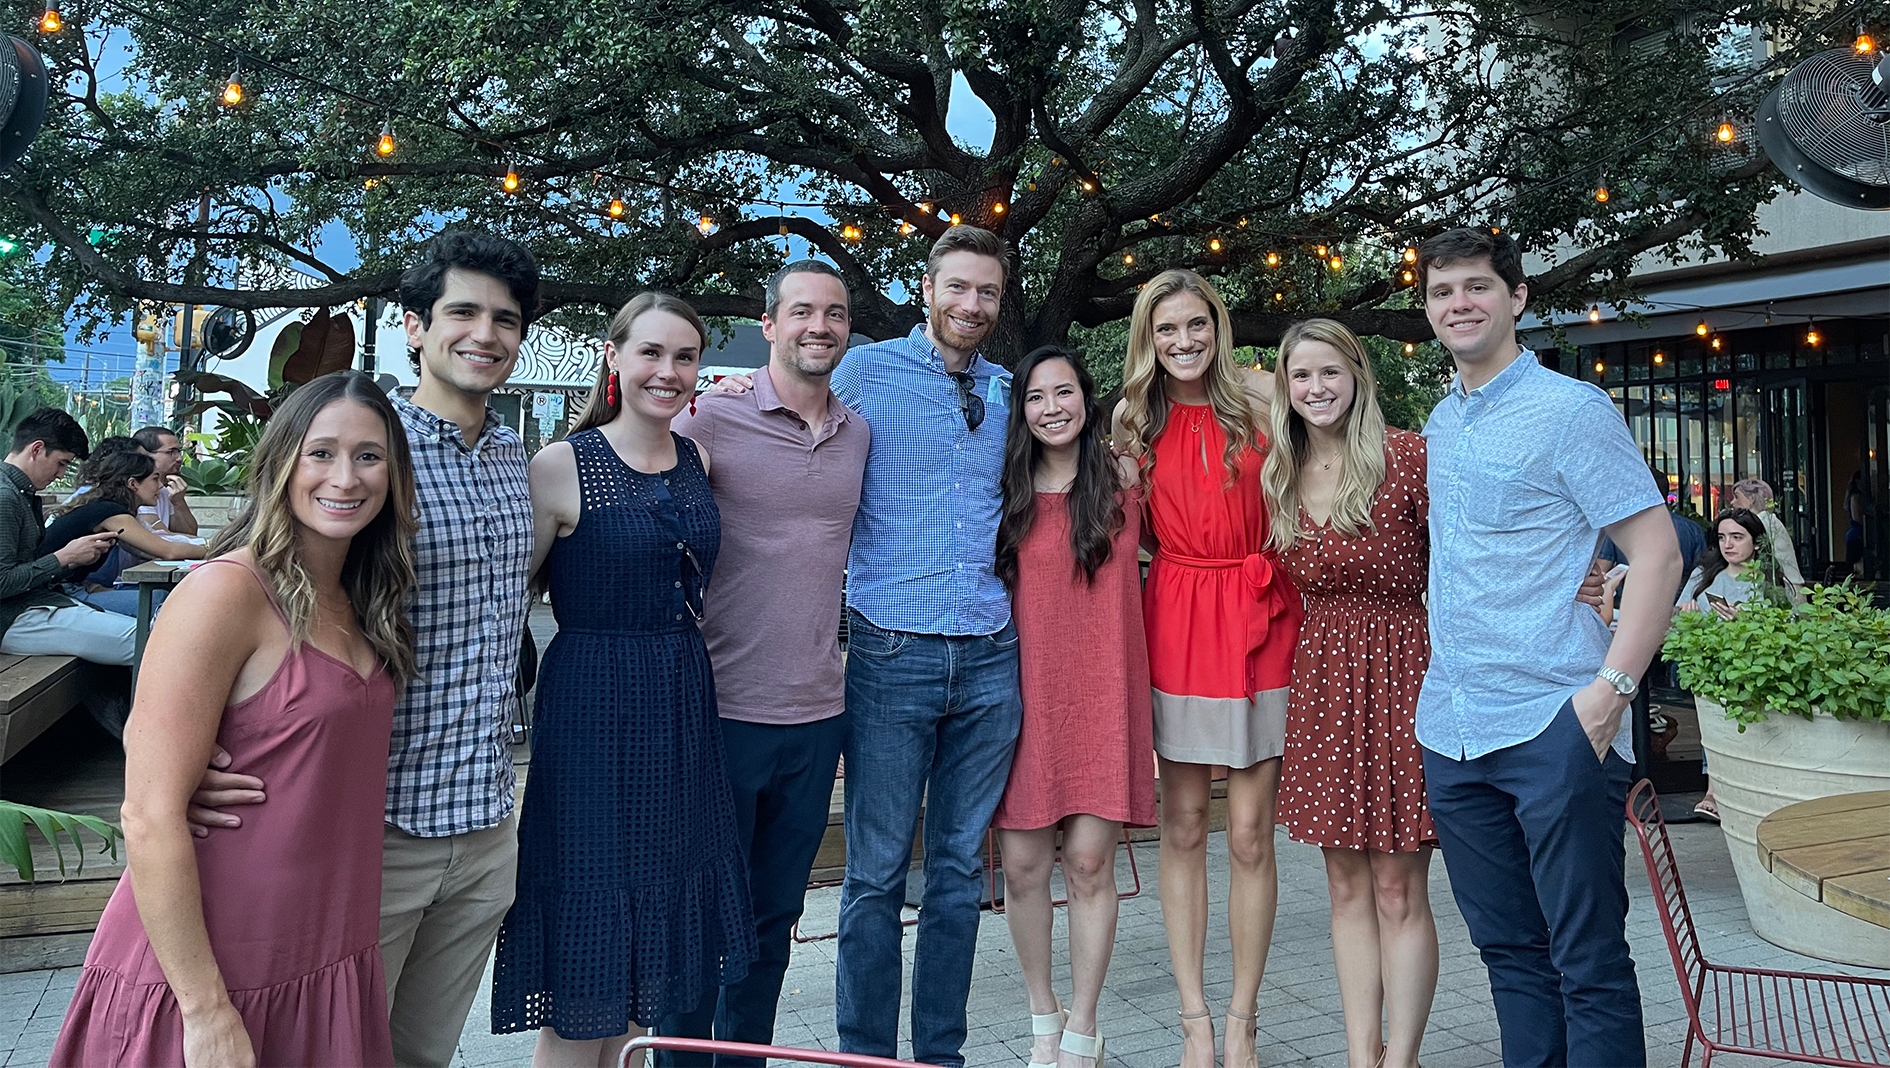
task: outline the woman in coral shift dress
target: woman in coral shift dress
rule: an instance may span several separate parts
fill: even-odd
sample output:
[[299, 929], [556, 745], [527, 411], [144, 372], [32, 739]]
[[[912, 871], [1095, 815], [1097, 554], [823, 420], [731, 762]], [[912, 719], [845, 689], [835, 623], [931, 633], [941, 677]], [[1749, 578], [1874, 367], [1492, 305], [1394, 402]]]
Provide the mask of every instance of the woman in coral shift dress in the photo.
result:
[[[393, 1063], [379, 935], [382, 822], [395, 687], [414, 667], [403, 598], [413, 583], [414, 489], [404, 430], [384, 393], [364, 374], [343, 371], [301, 386], [277, 411], [256, 448], [249, 484], [252, 505], [209, 548], [214, 558], [175, 588], [153, 628], [125, 736], [127, 869], [101, 919], [51, 1060], [53, 1066], [379, 1066]], [[268, 784], [268, 801], [245, 809], [241, 826], [193, 839], [184, 814], [215, 745]]]
[[1328, 876], [1334, 957], [1346, 1023], [1349, 1063], [1413, 1068], [1438, 979], [1437, 935], [1428, 900], [1427, 871], [1436, 835], [1427, 808], [1421, 753], [1414, 732], [1416, 704], [1430, 655], [1424, 595], [1428, 572], [1428, 507], [1424, 438], [1403, 430], [1386, 428], [1369, 359], [1357, 337], [1336, 321], [1316, 319], [1293, 325], [1283, 337], [1275, 373], [1277, 404], [1271, 413], [1273, 446], [1262, 471], [1271, 518], [1271, 542], [1308, 605], [1294, 664], [1279, 812], [1293, 839], [1323, 848]]
[[1190, 271], [1168, 271], [1146, 284], [1134, 307], [1124, 368], [1124, 398], [1116, 410], [1116, 449], [1141, 459], [1156, 550], [1143, 599], [1154, 707], [1154, 738], [1162, 790], [1160, 892], [1184, 1030], [1183, 1068], [1212, 1068], [1214, 1035], [1202, 988], [1206, 924], [1206, 833], [1213, 766], [1228, 768], [1229, 923], [1234, 973], [1224, 1056], [1229, 1068], [1256, 1066], [1254, 1008], [1270, 942], [1278, 892], [1272, 833], [1292, 657], [1301, 615], [1300, 599], [1266, 547], [1268, 531], [1260, 476], [1272, 379], [1243, 371], [1233, 362], [1228, 312], [1210, 284]]
[[[1011, 406], [995, 571], [1011, 591], [1019, 641], [1022, 723], [1008, 783], [994, 818], [1006, 877], [1006, 915], [1028, 990], [1035, 1042], [1030, 1065], [1084, 1068], [1101, 1060], [1104, 1046], [1095, 1014], [1113, 946], [1119, 903], [1114, 877], [1115, 850], [1123, 825], [1149, 826], [1155, 822], [1150, 699], [1139, 568], [1140, 498], [1134, 461], [1112, 457], [1102, 435], [1102, 417], [1092, 378], [1073, 354], [1051, 345], [1029, 353], [1012, 372], [1022, 401]], [[1063, 872], [1068, 891], [1072, 998], [1066, 1013], [1051, 986], [1051, 875], [1061, 825]]]

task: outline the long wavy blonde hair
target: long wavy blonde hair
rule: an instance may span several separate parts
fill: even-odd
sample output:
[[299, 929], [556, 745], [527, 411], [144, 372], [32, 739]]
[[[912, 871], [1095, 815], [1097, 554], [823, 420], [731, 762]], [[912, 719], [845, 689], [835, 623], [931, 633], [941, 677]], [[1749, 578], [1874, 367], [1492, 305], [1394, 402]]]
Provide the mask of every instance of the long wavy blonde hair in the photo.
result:
[[1177, 269], [1163, 272], [1145, 285], [1133, 308], [1123, 372], [1123, 418], [1118, 448], [1141, 459], [1144, 483], [1151, 476], [1155, 459], [1148, 448], [1163, 431], [1170, 407], [1164, 386], [1166, 375], [1155, 356], [1154, 315], [1158, 304], [1179, 293], [1191, 293], [1207, 303], [1214, 326], [1214, 349], [1205, 377], [1210, 406], [1225, 435], [1224, 464], [1227, 485], [1231, 486], [1238, 475], [1241, 455], [1257, 443], [1256, 411], [1244, 388], [1241, 369], [1232, 359], [1232, 329], [1226, 306], [1210, 282], [1192, 271]]
[[1276, 390], [1270, 413], [1272, 443], [1262, 467], [1262, 480], [1269, 517], [1269, 547], [1280, 553], [1290, 550], [1297, 538], [1300, 470], [1310, 455], [1305, 422], [1290, 402], [1289, 364], [1296, 349], [1308, 342], [1323, 342], [1343, 355], [1354, 380], [1353, 400], [1345, 418], [1340, 478], [1330, 519], [1331, 529], [1349, 538], [1372, 532], [1371, 510], [1386, 475], [1386, 425], [1377, 397], [1375, 374], [1363, 344], [1353, 332], [1336, 321], [1320, 318], [1294, 323], [1283, 335], [1274, 371]]
[[319, 412], [336, 402], [353, 401], [372, 409], [386, 427], [388, 495], [380, 511], [351, 541], [340, 579], [362, 633], [398, 684], [415, 674], [414, 633], [406, 612], [406, 599], [415, 585], [414, 537], [417, 529], [415, 482], [406, 432], [387, 395], [365, 374], [352, 370], [328, 374], [297, 388], [273, 414], [254, 452], [247, 487], [250, 503], [234, 521], [217, 534], [207, 551], [212, 558], [249, 546], [259, 571], [270, 580], [296, 646], [308, 642], [317, 613], [316, 590], [298, 551], [299, 526], [291, 503], [290, 486], [310, 424]]

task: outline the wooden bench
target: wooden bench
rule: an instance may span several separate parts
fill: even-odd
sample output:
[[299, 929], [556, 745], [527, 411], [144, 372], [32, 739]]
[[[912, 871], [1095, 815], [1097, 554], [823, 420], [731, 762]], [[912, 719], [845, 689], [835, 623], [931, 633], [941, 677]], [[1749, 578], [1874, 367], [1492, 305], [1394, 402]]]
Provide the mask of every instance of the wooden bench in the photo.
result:
[[89, 666], [77, 658], [68, 656], [22, 656], [0, 653], [0, 763], [8, 761], [84, 699], [90, 679]]

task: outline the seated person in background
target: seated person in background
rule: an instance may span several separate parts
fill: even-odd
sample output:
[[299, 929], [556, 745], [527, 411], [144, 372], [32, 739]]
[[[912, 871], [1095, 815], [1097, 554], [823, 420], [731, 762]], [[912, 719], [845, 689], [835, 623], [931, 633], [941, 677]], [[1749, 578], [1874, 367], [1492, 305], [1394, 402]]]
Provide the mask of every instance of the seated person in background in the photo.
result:
[[[145, 527], [136, 516], [137, 509], [151, 506], [167, 492], [153, 458], [136, 448], [101, 451], [86, 463], [79, 480], [87, 487], [63, 504], [46, 530], [40, 551], [57, 551], [81, 536], [109, 531], [117, 533], [119, 550], [128, 548], [152, 559], [174, 560], [203, 558], [204, 546], [193, 540], [171, 540]], [[136, 589], [114, 589], [123, 554], [115, 552], [95, 568], [75, 568], [68, 576], [67, 594], [90, 605], [126, 615], [135, 615], [137, 599]]]
[[185, 483], [181, 476], [183, 449], [181, 441], [176, 433], [162, 426], [146, 426], [131, 435], [138, 448], [153, 459], [163, 490], [153, 504], [138, 508], [139, 518], [154, 530], [178, 536], [197, 537], [199, 530], [197, 520], [187, 504]]
[[[1757, 514], [1742, 508], [1727, 508], [1715, 517], [1715, 545], [1708, 550], [1699, 567], [1693, 569], [1683, 588], [1675, 609], [1715, 613], [1722, 619], [1731, 619], [1738, 612], [1740, 603], [1759, 597], [1757, 574], [1748, 575], [1766, 528]], [[1715, 822], [1720, 819], [1709, 776], [1705, 793], [1694, 809], [1696, 814]], [[1703, 759], [1703, 774], [1707, 770]]]
[[16, 428], [10, 450], [0, 468], [0, 584], [0, 652], [21, 656], [46, 654], [76, 656], [99, 664], [130, 665], [134, 655], [134, 620], [76, 602], [62, 591], [71, 569], [90, 569], [109, 551], [119, 535], [111, 531], [82, 534], [51, 553], [42, 550], [43, 518], [38, 493], [62, 475], [73, 459], [89, 455], [89, 444], [82, 428], [70, 415], [56, 408], [41, 408], [29, 414]]
[[1805, 584], [1798, 563], [1792, 538], [1783, 522], [1773, 510], [1774, 492], [1768, 483], [1759, 478], [1749, 478], [1735, 482], [1729, 497], [1729, 508], [1749, 511], [1759, 519], [1765, 534], [1770, 539], [1771, 549], [1778, 566], [1780, 579], [1790, 587], [1796, 599], [1804, 600], [1802, 589]]
[[[1683, 575], [1691, 573], [1708, 549], [1707, 538], [1699, 523], [1677, 511], [1677, 497], [1670, 492], [1670, 483], [1666, 475], [1656, 468], [1651, 469], [1657, 488], [1665, 500], [1680, 549]], [[1607, 565], [1617, 568], [1625, 563], [1625, 559], [1610, 539], [1604, 534], [1597, 551], [1597, 558]], [[1606, 599], [1611, 605], [1622, 577], [1616, 572], [1610, 571], [1614, 577], [1614, 588], [1608, 589]], [[1603, 611], [1604, 622], [1612, 622], [1612, 611]]]

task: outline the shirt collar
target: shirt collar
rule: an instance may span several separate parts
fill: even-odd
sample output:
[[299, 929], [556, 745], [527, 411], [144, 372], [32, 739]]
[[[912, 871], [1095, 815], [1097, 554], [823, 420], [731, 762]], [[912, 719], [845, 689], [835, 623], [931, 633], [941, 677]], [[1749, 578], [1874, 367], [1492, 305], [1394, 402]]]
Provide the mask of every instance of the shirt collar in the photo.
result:
[[422, 431], [425, 436], [444, 442], [450, 442], [466, 451], [477, 451], [493, 431], [504, 424], [489, 406], [485, 409], [484, 421], [473, 445], [469, 447], [465, 444], [462, 428], [456, 423], [413, 403], [410, 399], [396, 396], [392, 401], [410, 424]]
[[[919, 323], [908, 336], [908, 342], [924, 363], [941, 374], [949, 374], [942, 355], [927, 334], [927, 327], [925, 323]], [[974, 353], [965, 371], [976, 375], [981, 371], [981, 364], [987, 363], [980, 353]]]
[[1454, 376], [1451, 385], [1451, 393], [1462, 401], [1472, 396], [1480, 396], [1487, 402], [1493, 402], [1517, 383], [1529, 375], [1529, 367], [1540, 367], [1539, 361], [1531, 349], [1524, 347], [1513, 361], [1488, 382], [1474, 390], [1465, 391], [1462, 387], [1461, 374]]
[[[770, 366], [765, 365], [754, 372], [752, 393], [755, 398], [758, 410], [764, 412], [776, 410], [789, 411], [788, 407], [780, 398], [772, 383]], [[832, 428], [850, 421], [853, 412], [829, 389], [828, 396], [826, 428]]]

